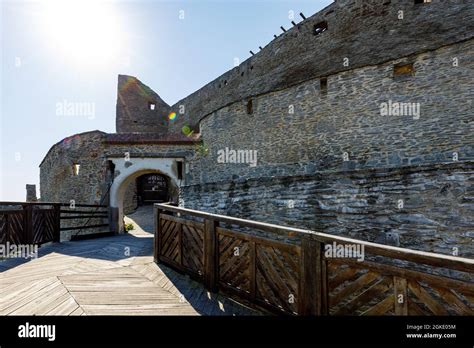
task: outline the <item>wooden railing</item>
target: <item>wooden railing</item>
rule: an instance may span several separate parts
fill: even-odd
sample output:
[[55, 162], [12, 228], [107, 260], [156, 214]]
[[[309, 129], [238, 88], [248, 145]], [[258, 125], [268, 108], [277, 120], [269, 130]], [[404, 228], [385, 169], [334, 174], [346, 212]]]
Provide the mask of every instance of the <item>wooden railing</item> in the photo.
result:
[[[474, 315], [474, 260], [470, 259], [394, 247], [316, 232], [218, 215], [161, 204], [155, 204], [155, 235], [154, 256], [156, 261], [170, 266], [205, 284], [210, 291], [220, 291], [244, 301], [250, 305], [276, 313], [310, 315]], [[337, 258], [325, 253], [327, 246], [364, 247], [364, 260], [360, 262], [352, 258]]]
[[[76, 204], [72, 210], [69, 203], [64, 203], [36, 202], [35, 203], [23, 202], [0, 202], [0, 244], [6, 245], [6, 243], [18, 245], [23, 244], [33, 244], [40, 245], [49, 242], [60, 242], [61, 231], [76, 230], [80, 230], [92, 228], [107, 227], [109, 223], [92, 225], [87, 224], [88, 219], [95, 218], [107, 218], [107, 206], [101, 205]], [[79, 208], [95, 208], [88, 211], [83, 210]]]
[[[99, 235], [102, 236], [113, 234], [113, 233], [109, 231], [108, 210], [108, 205], [86, 204], [76, 204], [72, 206], [69, 204], [63, 204], [60, 209], [61, 231], [72, 231], [71, 236], [71, 240], [79, 240], [79, 239], [95, 237]], [[104, 224], [104, 219], [108, 220]]]
[[26, 244], [33, 244], [40, 245], [49, 242], [59, 242], [60, 238], [60, 211], [60, 207], [58, 204], [46, 203], [7, 202], [0, 202], [0, 244], [4, 244], [8, 243], [17, 245]]

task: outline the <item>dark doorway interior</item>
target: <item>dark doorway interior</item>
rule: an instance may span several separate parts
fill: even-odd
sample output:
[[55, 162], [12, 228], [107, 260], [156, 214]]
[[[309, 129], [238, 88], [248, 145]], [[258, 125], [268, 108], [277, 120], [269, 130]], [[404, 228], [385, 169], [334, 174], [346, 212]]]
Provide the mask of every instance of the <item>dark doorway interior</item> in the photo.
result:
[[168, 193], [168, 181], [166, 176], [158, 174], [148, 174], [140, 176], [137, 180], [137, 191], [138, 205], [143, 205], [155, 203], [166, 202], [169, 200]]

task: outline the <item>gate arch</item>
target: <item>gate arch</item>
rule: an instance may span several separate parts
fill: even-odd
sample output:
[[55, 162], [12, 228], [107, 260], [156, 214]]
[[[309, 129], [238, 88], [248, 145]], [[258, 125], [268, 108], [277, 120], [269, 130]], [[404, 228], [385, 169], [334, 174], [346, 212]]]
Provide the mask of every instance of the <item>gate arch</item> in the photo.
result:
[[123, 205], [126, 188], [132, 181], [145, 174], [152, 174], [154, 173], [162, 175], [168, 178], [169, 186], [169, 199], [177, 202], [178, 198], [178, 188], [180, 185], [180, 180], [178, 180], [178, 162], [183, 162], [183, 159], [171, 158], [131, 158], [128, 162], [123, 158], [109, 158], [115, 166], [115, 177], [110, 188], [110, 198], [109, 203], [111, 211], [111, 229], [117, 233], [122, 233], [124, 229], [124, 220]]

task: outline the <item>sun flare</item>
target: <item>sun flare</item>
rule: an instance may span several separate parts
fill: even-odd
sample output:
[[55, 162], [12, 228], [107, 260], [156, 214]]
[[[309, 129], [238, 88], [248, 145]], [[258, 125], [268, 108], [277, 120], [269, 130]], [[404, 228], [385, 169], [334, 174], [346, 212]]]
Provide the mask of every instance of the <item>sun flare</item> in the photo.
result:
[[119, 20], [113, 3], [104, 1], [76, 0], [45, 0], [44, 4], [43, 21], [42, 25], [46, 31], [46, 38], [56, 53], [82, 65], [101, 65], [114, 63], [119, 56], [118, 52], [121, 37]]

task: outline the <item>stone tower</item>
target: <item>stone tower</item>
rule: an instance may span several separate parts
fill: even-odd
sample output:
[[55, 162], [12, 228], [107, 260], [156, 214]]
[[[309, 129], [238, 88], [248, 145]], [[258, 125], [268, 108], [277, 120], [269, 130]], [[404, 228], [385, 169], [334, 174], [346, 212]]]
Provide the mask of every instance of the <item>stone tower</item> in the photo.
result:
[[167, 119], [171, 107], [166, 103], [150, 88], [133, 76], [119, 75], [118, 78], [117, 99], [116, 114], [116, 129], [117, 133], [154, 133], [163, 134], [167, 133], [168, 124]]
[[26, 201], [29, 202], [37, 202], [36, 189], [36, 185], [32, 184], [26, 184]]

